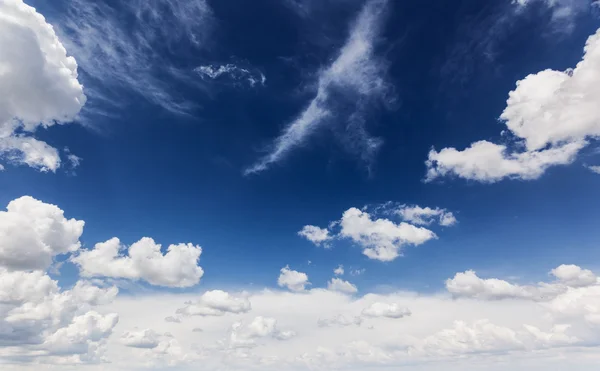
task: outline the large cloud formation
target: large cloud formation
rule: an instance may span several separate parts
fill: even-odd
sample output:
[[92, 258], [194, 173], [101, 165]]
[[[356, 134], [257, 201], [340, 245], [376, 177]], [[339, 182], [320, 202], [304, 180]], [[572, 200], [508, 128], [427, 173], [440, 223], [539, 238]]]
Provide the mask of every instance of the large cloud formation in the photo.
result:
[[3, 0], [0, 5], [0, 82], [0, 158], [16, 164], [24, 164], [43, 171], [56, 171], [60, 166], [60, 156], [58, 150], [50, 145], [31, 136], [38, 129], [74, 121], [86, 101], [82, 86], [78, 80], [77, 64], [74, 58], [67, 55], [67, 51], [58, 38], [52, 26], [48, 24], [42, 15], [21, 0]]
[[575, 68], [562, 71], [548, 69], [528, 76], [517, 82], [516, 89], [509, 93], [506, 107], [499, 118], [506, 124], [507, 132], [514, 139], [512, 145], [498, 144], [484, 140], [478, 141], [465, 149], [445, 148], [439, 151], [432, 149], [428, 154], [426, 180], [430, 181], [442, 176], [453, 175], [466, 179], [484, 182], [495, 182], [505, 178], [522, 179], [537, 179], [551, 166], [570, 164], [575, 160], [578, 152], [586, 146], [589, 140], [600, 137], [600, 113], [595, 104], [600, 98], [600, 28], [596, 33], [588, 38], [584, 50], [584, 56]]

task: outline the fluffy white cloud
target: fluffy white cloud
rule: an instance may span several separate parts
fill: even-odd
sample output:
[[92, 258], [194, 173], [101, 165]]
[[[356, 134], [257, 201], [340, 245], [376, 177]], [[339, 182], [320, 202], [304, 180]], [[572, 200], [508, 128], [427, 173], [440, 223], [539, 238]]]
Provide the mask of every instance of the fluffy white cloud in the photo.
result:
[[307, 225], [302, 228], [302, 230], [298, 232], [298, 235], [305, 238], [316, 245], [319, 246], [323, 245], [326, 249], [330, 246], [326, 243], [332, 239], [328, 229], [315, 226], [311, 225]]
[[378, 302], [375, 302], [361, 312], [363, 316], [373, 318], [377, 317], [394, 318], [394, 319], [406, 317], [411, 315], [411, 311], [409, 309], [402, 307], [395, 303], [390, 304]]
[[339, 265], [338, 267], [333, 270], [335, 271], [333, 271], [335, 275], [343, 275], [345, 273], [343, 265]]
[[217, 80], [224, 79], [228, 80], [235, 85], [239, 84], [242, 81], [247, 82], [252, 88], [257, 84], [264, 86], [266, 81], [265, 75], [259, 71], [251, 71], [247, 68], [239, 67], [234, 64], [226, 64], [224, 65], [210, 65], [200, 66], [194, 69], [203, 79], [207, 79]]
[[118, 291], [116, 287], [101, 288], [94, 286], [87, 282], [79, 281], [71, 290], [61, 290], [57, 282], [41, 271], [9, 271], [0, 267], [0, 357], [8, 361], [13, 357], [29, 360], [35, 360], [48, 362], [52, 359], [58, 362], [67, 363], [97, 362], [102, 360], [105, 348], [106, 338], [110, 335], [118, 320], [117, 314], [113, 313], [102, 314], [96, 311], [99, 306], [109, 304], [116, 296]]
[[[319, 128], [334, 119], [346, 126], [343, 131], [353, 133], [350, 139], [346, 139], [348, 146], [357, 151], [364, 160], [369, 161], [381, 144], [380, 140], [370, 137], [364, 128], [364, 115], [369, 102], [376, 100], [385, 100], [389, 90], [388, 84], [385, 80], [385, 63], [375, 55], [374, 51], [386, 5], [386, 0], [370, 0], [364, 7], [350, 30], [350, 34], [346, 42], [330, 65], [323, 69], [318, 78], [316, 95], [301, 113], [285, 128], [280, 136], [276, 138], [269, 153], [246, 170], [245, 175], [265, 171], [270, 165], [279, 161]], [[348, 113], [344, 111], [345, 104], [340, 104], [339, 100], [356, 107]]]
[[[141, 279], [155, 285], [171, 287], [189, 287], [197, 284], [203, 275], [203, 269], [197, 265], [202, 249], [189, 243], [185, 244], [170, 245], [165, 255], [161, 254], [161, 245], [155, 243], [153, 239], [145, 237], [127, 248], [120, 243], [119, 238], [113, 238], [105, 242], [96, 244], [93, 249], [80, 251], [77, 256], [72, 257], [71, 261], [79, 266], [81, 275], [87, 277], [102, 277], [123, 278], [136, 280]], [[123, 254], [126, 249], [128, 254]]]
[[155, 348], [159, 345], [160, 339], [160, 335], [154, 331], [150, 329], [144, 329], [146, 330], [134, 331], [130, 331], [126, 332], [122, 335], [120, 340], [125, 346], [137, 348], [145, 348], [150, 349]]
[[328, 290], [335, 291], [347, 294], [353, 294], [358, 292], [358, 291], [357, 287], [353, 284], [347, 281], [343, 280], [339, 278], [333, 278], [328, 282], [327, 286]]
[[417, 205], [411, 206], [403, 205], [395, 211], [406, 221], [419, 225], [429, 225], [435, 221], [442, 226], [451, 226], [457, 223], [457, 221], [453, 213], [448, 211], [445, 209], [425, 207], [424, 208]]
[[290, 330], [284, 331], [280, 331], [277, 327], [277, 321], [273, 318], [258, 316], [253, 319], [249, 324], [245, 325], [241, 322], [237, 322], [232, 325], [229, 335], [229, 339], [226, 341], [222, 341], [219, 343], [227, 348], [251, 348], [258, 345], [257, 341], [258, 339], [270, 337], [277, 340], [288, 340], [296, 336], [295, 332]]
[[4, 51], [0, 56], [0, 155], [12, 162], [25, 164], [43, 171], [55, 171], [60, 165], [60, 158], [57, 150], [49, 145], [30, 136], [40, 126], [46, 128], [56, 124], [66, 123], [74, 120], [86, 101], [82, 85], [78, 82], [77, 64], [74, 58], [67, 56], [66, 50], [51, 26], [34, 8], [24, 4], [22, 0], [5, 0], [0, 3], [0, 49]]
[[78, 220], [65, 218], [63, 210], [54, 205], [47, 204], [28, 196], [24, 196], [10, 202], [7, 207], [7, 211], [0, 211], [0, 266], [15, 270], [44, 269], [48, 268], [55, 256], [76, 251], [80, 248], [79, 239], [83, 231], [84, 222]]
[[243, 296], [237, 296], [221, 290], [212, 290], [204, 293], [197, 302], [187, 304], [185, 307], [176, 310], [178, 315], [191, 316], [222, 316], [228, 313], [235, 313], [233, 314], [245, 313], [251, 310], [251, 304], [247, 297]]
[[523, 149], [515, 149], [486, 141], [477, 141], [463, 151], [452, 148], [445, 148], [440, 151], [431, 150], [426, 164], [428, 169], [426, 179], [430, 181], [440, 176], [451, 175], [484, 182], [494, 182], [504, 178], [537, 179], [551, 166], [569, 164], [574, 161], [578, 152], [587, 145], [587, 139], [600, 137], [600, 115], [594, 104], [600, 97], [600, 29], [595, 34], [589, 37], [584, 48], [584, 56], [574, 69], [564, 71], [546, 70], [528, 76], [518, 82], [515, 90], [509, 93], [506, 107], [500, 117], [505, 123], [509, 133], [517, 139], [513, 146]]
[[403, 222], [397, 224], [388, 219], [373, 219], [369, 213], [355, 208], [351, 208], [344, 212], [340, 223], [341, 229], [340, 236], [352, 239], [362, 247], [364, 255], [372, 259], [383, 261], [390, 261], [396, 259], [401, 253], [401, 248], [405, 245], [419, 245], [437, 237], [433, 232], [423, 227], [419, 227]]
[[304, 291], [307, 285], [311, 285], [306, 274], [306, 273], [296, 271], [289, 268], [289, 265], [280, 270], [280, 274], [277, 282], [279, 287], [286, 287], [290, 290], [295, 292], [299, 292]]
[[446, 287], [449, 292], [458, 297], [469, 297], [481, 299], [495, 300], [508, 299], [527, 299], [537, 301], [549, 301], [563, 294], [573, 288], [592, 286], [598, 284], [598, 279], [593, 272], [574, 265], [561, 265], [550, 272], [557, 280], [549, 283], [542, 282], [535, 285], [522, 285], [512, 284], [507, 281], [493, 278], [487, 279], [483, 279], [477, 276], [475, 272], [471, 270], [461, 273], [457, 273], [454, 278], [446, 280]]

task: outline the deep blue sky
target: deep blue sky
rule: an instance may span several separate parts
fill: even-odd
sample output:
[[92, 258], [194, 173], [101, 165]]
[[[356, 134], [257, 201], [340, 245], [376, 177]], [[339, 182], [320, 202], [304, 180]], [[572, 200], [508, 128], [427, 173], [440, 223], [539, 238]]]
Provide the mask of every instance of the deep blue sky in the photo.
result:
[[[450, 178], [424, 184], [425, 162], [429, 148], [464, 147], [479, 139], [497, 140], [503, 125], [497, 120], [516, 81], [545, 68], [564, 70], [580, 61], [585, 40], [600, 25], [595, 14], [580, 13], [569, 32], [555, 26], [550, 10], [535, 4], [499, 26], [498, 21], [510, 5], [508, 1], [411, 1], [391, 2], [378, 52], [386, 56], [397, 101], [390, 109], [375, 109], [369, 115], [368, 131], [385, 142], [369, 172], [356, 155], [344, 150], [331, 131], [321, 130], [277, 165], [257, 175], [244, 176], [242, 171], [261, 155], [261, 151], [310, 100], [317, 70], [328, 64], [347, 37], [349, 24], [360, 8], [360, 2], [331, 2], [333, 6], [316, 6], [310, 17], [304, 17], [277, 0], [237, 1], [210, 1], [216, 24], [207, 49], [197, 54], [165, 51], [165, 58], [179, 67], [191, 69], [202, 64], [238, 62], [254, 67], [267, 76], [266, 86], [257, 88], [211, 85], [198, 90], [171, 79], [168, 84], [198, 106], [187, 116], [173, 114], [132, 94], [122, 93], [122, 107], [103, 106], [113, 117], [90, 114], [87, 119], [95, 128], [67, 124], [37, 135], [58, 148], [66, 146], [84, 160], [74, 175], [67, 172], [41, 173], [22, 166], [0, 173], [0, 205], [24, 194], [61, 206], [67, 216], [86, 220], [83, 242], [88, 246], [116, 235], [127, 244], [149, 235], [164, 245], [191, 241], [204, 247], [201, 264], [205, 269], [204, 285], [274, 284], [275, 273], [286, 264], [307, 272], [314, 282], [324, 281], [337, 264], [366, 269], [365, 274], [352, 280], [361, 287], [383, 285], [424, 290], [441, 288], [443, 280], [464, 269], [475, 269], [486, 275], [516, 275], [527, 281], [545, 278], [530, 275], [529, 271], [542, 272], [562, 263], [585, 264], [598, 256], [600, 198], [594, 196], [600, 185], [600, 177], [581, 166], [600, 163], [600, 156], [590, 149], [571, 166], [550, 168], [538, 181], [505, 180], [491, 185]], [[338, 242], [332, 250], [319, 249], [295, 234], [304, 224], [324, 225], [340, 217], [345, 209], [388, 201], [446, 208], [455, 212], [460, 224], [438, 231], [441, 239], [405, 250], [405, 256], [387, 264], [369, 260], [348, 242]], [[29, 2], [53, 23], [60, 21], [61, 5], [35, 0]], [[85, 87], [95, 84], [83, 74]]]

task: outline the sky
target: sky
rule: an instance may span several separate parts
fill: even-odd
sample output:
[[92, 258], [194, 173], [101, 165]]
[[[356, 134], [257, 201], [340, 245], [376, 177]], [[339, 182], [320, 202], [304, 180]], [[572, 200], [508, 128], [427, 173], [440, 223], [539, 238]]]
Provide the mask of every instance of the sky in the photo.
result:
[[388, 0], [131, 0], [0, 0], [0, 368], [8, 370], [291, 370], [530, 370], [595, 370], [599, 360], [600, 294], [600, 199], [594, 196], [600, 185], [600, 2], [585, 0], [396, 1]]

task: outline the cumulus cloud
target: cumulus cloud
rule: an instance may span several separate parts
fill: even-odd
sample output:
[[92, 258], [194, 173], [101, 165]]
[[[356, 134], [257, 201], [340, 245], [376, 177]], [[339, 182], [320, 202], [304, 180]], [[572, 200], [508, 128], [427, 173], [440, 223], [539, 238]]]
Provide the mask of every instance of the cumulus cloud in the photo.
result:
[[506, 107], [500, 117], [507, 127], [507, 134], [513, 139], [510, 146], [498, 144], [483, 140], [474, 143], [466, 149], [445, 148], [439, 151], [432, 149], [428, 154], [426, 180], [431, 181], [439, 177], [453, 175], [466, 179], [484, 182], [495, 182], [505, 178], [522, 179], [526, 180], [539, 178], [549, 167], [570, 164], [575, 160], [579, 151], [587, 145], [589, 139], [597, 138], [600, 134], [600, 117], [594, 103], [600, 98], [600, 75], [597, 68], [600, 63], [600, 29], [595, 34], [589, 37], [584, 48], [584, 56], [574, 69], [559, 71], [548, 69], [528, 76], [517, 82], [516, 89], [510, 92]]
[[151, 284], [169, 287], [189, 287], [197, 284], [204, 273], [201, 267], [197, 265], [202, 251], [201, 247], [188, 244], [169, 245], [166, 254], [162, 254], [160, 245], [155, 243], [153, 239], [145, 237], [127, 248], [121, 244], [119, 238], [113, 238], [105, 242], [96, 244], [93, 249], [80, 251], [77, 255], [71, 258], [72, 262], [79, 266], [81, 275], [85, 277], [99, 277], [122, 278], [137, 280], [144, 280]]
[[177, 315], [192, 316], [222, 316], [228, 313], [238, 314], [241, 313], [245, 313], [251, 310], [251, 304], [247, 297], [243, 296], [237, 296], [221, 290], [212, 290], [204, 293], [197, 302], [187, 304], [186, 306], [177, 310]]
[[445, 209], [425, 207], [424, 208], [417, 205], [412, 206], [402, 205], [396, 212], [406, 221], [410, 222], [417, 225], [429, 225], [435, 221], [442, 226], [452, 226], [458, 222], [452, 212], [450, 212]]
[[[386, 0], [371, 0], [366, 4], [351, 28], [348, 39], [331, 64], [321, 71], [318, 78], [316, 95], [298, 116], [287, 125], [269, 149], [269, 153], [245, 170], [245, 174], [257, 173], [265, 170], [271, 165], [281, 160], [295, 148], [303, 143], [323, 125], [346, 125], [344, 131], [348, 133], [345, 140], [350, 148], [358, 152], [363, 160], [369, 162], [378, 150], [381, 140], [368, 135], [364, 127], [366, 111], [375, 102], [388, 99], [390, 87], [385, 78], [385, 62], [376, 55], [375, 46], [382, 24], [382, 20], [386, 7]], [[348, 110], [350, 104], [353, 108]]]
[[557, 279], [553, 282], [548, 283], [542, 282], [535, 285], [523, 285], [513, 284], [503, 280], [494, 278], [484, 279], [477, 276], [476, 272], [471, 270], [456, 274], [453, 278], [446, 281], [446, 287], [448, 291], [457, 297], [468, 297], [489, 300], [514, 299], [525, 299], [537, 301], [549, 301], [563, 294], [573, 288], [593, 286], [598, 284], [598, 277], [592, 272], [574, 265], [562, 265], [549, 272]]
[[343, 265], [339, 265], [338, 267], [333, 270], [335, 271], [333, 271], [335, 275], [343, 275], [345, 271], [344, 272], [344, 268]]
[[305, 238], [316, 245], [319, 246], [323, 245], [326, 248], [330, 246], [326, 243], [332, 239], [332, 237], [329, 233], [329, 230], [325, 228], [321, 228], [316, 226], [311, 225], [307, 225], [302, 228], [302, 230], [298, 232], [298, 235]]
[[363, 254], [372, 259], [383, 261], [392, 261], [401, 255], [401, 248], [406, 245], [420, 245], [432, 239], [438, 238], [435, 233], [423, 227], [419, 227], [403, 222], [397, 224], [388, 219], [373, 219], [369, 213], [355, 208], [351, 208], [345, 211], [339, 223], [341, 228], [340, 236], [352, 239], [363, 248]]
[[205, 0], [164, 0], [152, 1], [134, 0], [116, 5], [105, 2], [82, 0], [68, 0], [57, 21], [57, 28], [66, 47], [77, 59], [86, 79], [86, 91], [92, 97], [91, 103], [103, 104], [110, 103], [119, 106], [131, 91], [166, 110], [177, 114], [188, 113], [193, 105], [182, 97], [166, 80], [177, 81], [189, 81], [193, 74], [193, 66], [185, 67], [176, 65], [175, 61], [184, 49], [186, 53], [201, 52], [205, 47], [205, 42], [212, 25], [212, 11]]
[[246, 83], [253, 87], [256, 85], [264, 86], [266, 81], [265, 75], [261, 72], [256, 70], [252, 71], [247, 68], [237, 66], [234, 64], [228, 63], [230, 64], [218, 65], [209, 65], [199, 66], [194, 69], [203, 79], [209, 79], [217, 81], [223, 81], [234, 85], [238, 85], [242, 83]]
[[161, 335], [150, 329], [147, 329], [139, 331], [129, 331], [124, 333], [121, 337], [121, 341], [125, 346], [137, 348], [144, 348], [149, 349], [156, 348], [159, 344]]
[[362, 317], [358, 316], [351, 316], [339, 314], [329, 318], [323, 319], [319, 319], [317, 322], [318, 326], [321, 327], [339, 326], [343, 327], [355, 325], [356, 326], [360, 326], [363, 321]]
[[333, 278], [328, 282], [327, 286], [328, 290], [335, 291], [347, 294], [354, 294], [358, 292], [358, 291], [357, 287], [353, 284], [347, 281], [343, 280], [339, 278]]
[[306, 273], [296, 271], [289, 268], [289, 265], [280, 270], [280, 274], [277, 282], [279, 287], [285, 287], [292, 291], [297, 292], [304, 291], [307, 285], [311, 285], [306, 274]]
[[24, 164], [42, 171], [56, 171], [60, 165], [60, 157], [57, 150], [45, 142], [35, 139], [32, 135], [40, 127], [45, 128], [74, 121], [86, 101], [82, 86], [78, 80], [77, 62], [73, 57], [67, 56], [67, 52], [51, 26], [34, 8], [24, 4], [22, 0], [8, 0], [0, 3], [0, 49], [4, 51], [0, 56], [0, 156], [11, 163]]
[[83, 232], [84, 221], [64, 218], [64, 211], [55, 205], [47, 204], [28, 196], [24, 196], [10, 202], [7, 207], [7, 211], [0, 211], [0, 266], [13, 270], [47, 269], [51, 264], [55, 256], [70, 253], [78, 250], [80, 246], [79, 238]]
[[221, 344], [229, 348], [251, 348], [257, 346], [257, 341], [258, 339], [270, 337], [277, 340], [288, 340], [297, 335], [294, 331], [280, 331], [277, 327], [277, 319], [258, 316], [253, 319], [249, 324], [245, 325], [241, 322], [237, 322], [232, 325], [231, 328], [228, 341], [222, 341]]
[[380, 317], [396, 319], [412, 315], [409, 309], [402, 307], [395, 303], [390, 304], [378, 302], [375, 302], [368, 307], [362, 311], [362, 315], [366, 317], [375, 318]]
[[[116, 296], [118, 291], [116, 287], [100, 288], [80, 280], [71, 290], [61, 290], [57, 281], [53, 280], [43, 271], [10, 271], [0, 267], [0, 356], [7, 361], [18, 354], [23, 360], [35, 360], [48, 362], [54, 359], [63, 363], [102, 362], [106, 340], [118, 322], [118, 315], [114, 313], [98, 313], [99, 306], [109, 304]], [[11, 350], [16, 350], [16, 355]]]

